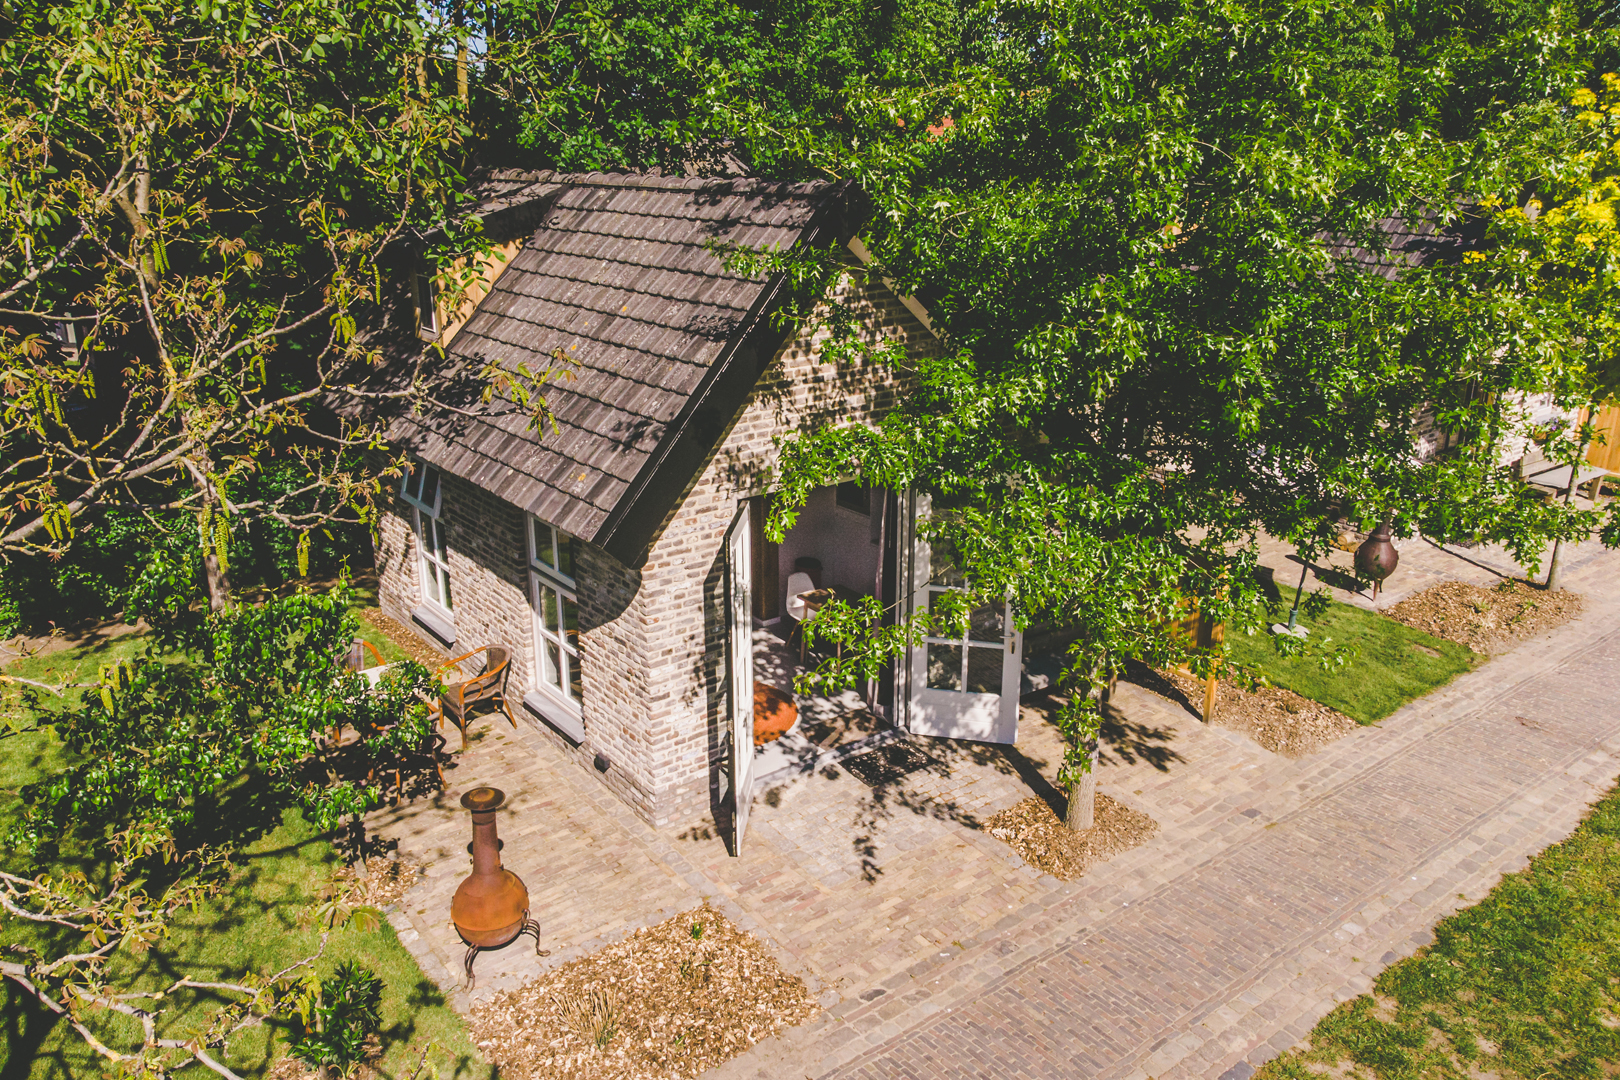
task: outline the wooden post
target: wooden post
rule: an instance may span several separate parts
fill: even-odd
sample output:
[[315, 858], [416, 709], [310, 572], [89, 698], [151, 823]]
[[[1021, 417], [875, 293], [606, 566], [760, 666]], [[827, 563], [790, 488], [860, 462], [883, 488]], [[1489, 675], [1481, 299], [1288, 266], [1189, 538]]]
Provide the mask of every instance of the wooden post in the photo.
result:
[[[1202, 712], [1203, 721], [1207, 724], [1213, 722], [1216, 707], [1219, 659], [1215, 658], [1212, 662], [1209, 676], [1206, 681], [1206, 688]], [[1198, 646], [1213, 651], [1224, 639], [1224, 623], [1206, 625], [1200, 616]]]

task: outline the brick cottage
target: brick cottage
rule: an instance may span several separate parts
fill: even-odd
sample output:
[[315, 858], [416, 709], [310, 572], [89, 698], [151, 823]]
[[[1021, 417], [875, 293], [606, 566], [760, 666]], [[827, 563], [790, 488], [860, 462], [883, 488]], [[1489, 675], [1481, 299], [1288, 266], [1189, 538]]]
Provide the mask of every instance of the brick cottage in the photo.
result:
[[[749, 277], [725, 267], [722, 248], [773, 250], [831, 246], [860, 267], [863, 200], [850, 185], [612, 174], [497, 173], [483, 177], [470, 194], [496, 252], [460, 311], [443, 311], [430, 272], [416, 274], [410, 297], [385, 319], [413, 342], [375, 377], [398, 382], [424, 348], [442, 347], [434, 403], [388, 416], [387, 439], [414, 463], [383, 518], [376, 554], [382, 609], [440, 647], [459, 652], [497, 643], [513, 652], [509, 692], [536, 726], [654, 826], [679, 826], [712, 816], [739, 845], [755, 780], [904, 732], [1011, 742], [1016, 732], [1020, 641], [1003, 604], [978, 609], [966, 638], [922, 643], [881, 680], [833, 700], [793, 694], [792, 676], [810, 661], [792, 631], [827, 596], [878, 595], [893, 618], [962, 583], [913, 533], [927, 498], [842, 484], [816, 491], [780, 545], [763, 536], [779, 437], [828, 425], [872, 424], [894, 405], [906, 375], [878, 363], [838, 363], [822, 354], [827, 333], [816, 314], [790, 326], [794, 287], [783, 273]], [[898, 340], [914, 358], [939, 347], [923, 308], [864, 274], [845, 273], [821, 300], [847, 304], [865, 341]], [[542, 388], [553, 423], [501, 397], [482, 400], [492, 368], [553, 372]], [[800, 722], [784, 739], [755, 748], [755, 691], [767, 685], [795, 707]]]

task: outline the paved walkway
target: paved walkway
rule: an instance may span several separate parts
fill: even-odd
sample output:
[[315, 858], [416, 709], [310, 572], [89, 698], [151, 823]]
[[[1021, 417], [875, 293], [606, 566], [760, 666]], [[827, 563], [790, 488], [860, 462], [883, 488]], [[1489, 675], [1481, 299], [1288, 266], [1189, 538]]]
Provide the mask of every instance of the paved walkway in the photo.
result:
[[1247, 1078], [1261, 1064], [1299, 1041], [1334, 1004], [1367, 990], [1383, 967], [1431, 940], [1428, 931], [1443, 916], [1482, 897], [1500, 876], [1568, 833], [1620, 772], [1620, 559], [1584, 550], [1567, 583], [1589, 597], [1583, 618], [1505, 655], [1440, 692], [1295, 764], [1272, 761], [1265, 779], [1210, 777], [1228, 796], [1178, 820], [1152, 790], [1134, 800], [1168, 825], [1152, 842], [1093, 871], [1069, 901], [940, 967], [891, 984], [889, 1000], [843, 1002], [820, 1021], [784, 1035], [715, 1071], [716, 1077], [932, 1077]]
[[[1514, 651], [1373, 728], [1363, 729], [1300, 761], [1289, 762], [1140, 688], [1122, 684], [1098, 787], [1156, 819], [1160, 834], [1069, 884], [1036, 873], [977, 826], [990, 814], [1033, 793], [1050, 798], [1059, 740], [1038, 714], [1025, 710], [1018, 746], [1009, 750], [917, 739], [854, 767], [834, 767], [762, 794], [741, 860], [701, 827], [674, 836], [649, 829], [534, 730], [481, 721], [443, 796], [377, 815], [372, 825], [429, 870], [391, 920], [426, 970], [461, 1008], [460, 949], [448, 920], [449, 895], [469, 867], [467, 818], [455, 800], [476, 783], [493, 782], [513, 797], [501, 820], [505, 862], [528, 882], [550, 956], [517, 946], [479, 957], [479, 998], [709, 898], [807, 980], [828, 1012], [714, 1071], [720, 1077], [919, 1076], [1248, 1076], [1247, 1070], [1298, 1039], [1334, 1001], [1363, 990], [1388, 962], [1414, 948], [1434, 922], [1568, 830], [1620, 769], [1620, 708], [1620, 558], [1583, 549], [1570, 557], [1568, 585], [1590, 596], [1582, 619]], [[1451, 555], [1408, 547], [1402, 569], [1457, 577]]]

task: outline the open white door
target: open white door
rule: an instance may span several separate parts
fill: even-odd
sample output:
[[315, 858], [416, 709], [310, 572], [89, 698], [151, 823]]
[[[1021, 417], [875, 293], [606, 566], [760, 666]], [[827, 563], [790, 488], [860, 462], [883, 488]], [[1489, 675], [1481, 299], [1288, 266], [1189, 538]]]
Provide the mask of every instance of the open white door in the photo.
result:
[[734, 835], [731, 854], [739, 857], [753, 795], [754, 729], [754, 685], [752, 643], [751, 559], [751, 519], [749, 502], [743, 500], [726, 536], [726, 569], [728, 708], [732, 738], [731, 755], [731, 774], [734, 814]]
[[[914, 734], [1006, 744], [1016, 742], [1021, 665], [1021, 635], [1015, 628], [1009, 603], [998, 599], [972, 608], [967, 633], [959, 638], [930, 637], [911, 649], [909, 729]], [[932, 611], [943, 594], [969, 592], [964, 576], [940, 551], [932, 550], [928, 540], [917, 535], [914, 522], [929, 513], [928, 496], [917, 495], [913, 501], [911, 566], [913, 611]]]

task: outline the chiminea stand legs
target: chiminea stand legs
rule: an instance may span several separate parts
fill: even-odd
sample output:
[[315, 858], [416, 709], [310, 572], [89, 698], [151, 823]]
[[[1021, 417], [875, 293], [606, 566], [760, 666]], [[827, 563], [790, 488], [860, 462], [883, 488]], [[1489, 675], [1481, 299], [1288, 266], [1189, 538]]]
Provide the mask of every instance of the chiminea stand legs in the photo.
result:
[[522, 924], [517, 933], [509, 941], [498, 946], [469, 945], [464, 958], [464, 967], [466, 975], [466, 987], [469, 992], [474, 989], [476, 978], [473, 968], [476, 956], [481, 950], [502, 947], [526, 933], [532, 934], [535, 939], [535, 951], [537, 956], [549, 955], [548, 951], [541, 949], [541, 927], [537, 921], [529, 917], [529, 912], [525, 910]]

